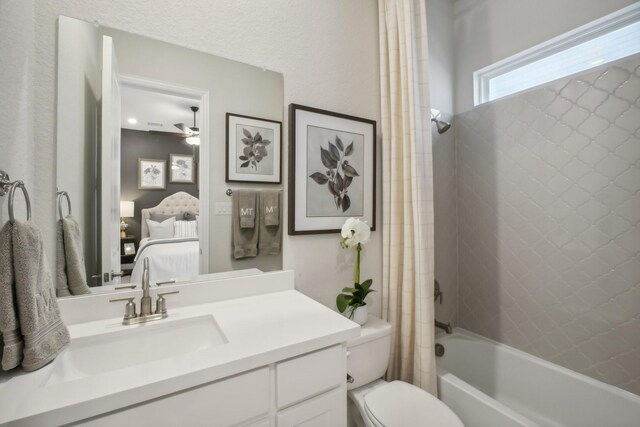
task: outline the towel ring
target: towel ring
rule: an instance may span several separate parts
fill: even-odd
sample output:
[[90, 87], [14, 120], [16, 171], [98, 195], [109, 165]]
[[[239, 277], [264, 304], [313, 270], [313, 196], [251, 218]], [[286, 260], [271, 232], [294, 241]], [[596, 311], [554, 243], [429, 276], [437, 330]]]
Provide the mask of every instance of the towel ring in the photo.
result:
[[63, 214], [62, 203], [62, 199], [66, 197], [68, 210], [68, 215], [71, 215], [72, 213], [70, 197], [66, 191], [60, 191], [57, 193], [58, 197], [57, 203], [58, 207], [59, 218], [62, 219], [64, 218]]
[[31, 205], [29, 195], [25, 185], [23, 181], [17, 180], [11, 184], [11, 186], [8, 192], [8, 201], [9, 219], [11, 223], [15, 223], [14, 208], [14, 199], [16, 187], [21, 189], [25, 199], [27, 210], [27, 220], [31, 220]]

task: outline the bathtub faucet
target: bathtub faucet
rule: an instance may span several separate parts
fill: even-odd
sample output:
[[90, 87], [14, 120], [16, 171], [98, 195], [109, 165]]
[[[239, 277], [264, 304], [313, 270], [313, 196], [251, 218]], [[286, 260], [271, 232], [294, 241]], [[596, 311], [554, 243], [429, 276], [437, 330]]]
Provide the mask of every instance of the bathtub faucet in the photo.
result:
[[435, 326], [442, 329], [447, 333], [445, 334], [452, 334], [452, 327], [450, 323], [446, 323], [435, 320]]

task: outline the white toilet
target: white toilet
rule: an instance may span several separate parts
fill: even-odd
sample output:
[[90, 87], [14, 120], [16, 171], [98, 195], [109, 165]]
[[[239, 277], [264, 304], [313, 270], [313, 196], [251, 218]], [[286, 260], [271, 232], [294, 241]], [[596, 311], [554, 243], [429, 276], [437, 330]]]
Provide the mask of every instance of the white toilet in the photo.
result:
[[350, 426], [369, 427], [465, 427], [452, 410], [431, 394], [413, 385], [400, 381], [387, 382], [381, 379], [387, 368], [390, 353], [391, 337], [391, 325], [376, 317], [370, 316], [367, 322], [362, 328], [360, 336], [348, 342], [347, 372], [354, 381], [348, 385], [348, 417]]

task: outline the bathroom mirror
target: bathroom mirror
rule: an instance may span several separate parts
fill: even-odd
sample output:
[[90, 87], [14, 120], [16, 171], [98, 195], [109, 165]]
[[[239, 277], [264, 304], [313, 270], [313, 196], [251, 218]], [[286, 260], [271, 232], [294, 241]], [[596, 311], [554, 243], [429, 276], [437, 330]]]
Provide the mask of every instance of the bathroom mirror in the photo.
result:
[[[280, 73], [60, 15], [58, 24], [57, 153], [58, 277], [83, 259], [89, 292], [108, 292], [139, 284], [142, 276], [142, 259], [149, 256], [152, 282], [194, 280], [200, 275], [250, 269], [268, 271], [282, 269], [282, 254], [235, 260], [232, 248], [232, 198], [227, 194], [229, 189], [282, 189], [281, 184], [225, 183], [226, 113], [282, 123], [283, 117], [283, 77]], [[70, 214], [76, 222], [76, 227], [59, 221]], [[70, 292], [60, 292], [59, 296], [74, 295], [70, 271], [68, 281]], [[80, 247], [74, 258], [67, 248]]]

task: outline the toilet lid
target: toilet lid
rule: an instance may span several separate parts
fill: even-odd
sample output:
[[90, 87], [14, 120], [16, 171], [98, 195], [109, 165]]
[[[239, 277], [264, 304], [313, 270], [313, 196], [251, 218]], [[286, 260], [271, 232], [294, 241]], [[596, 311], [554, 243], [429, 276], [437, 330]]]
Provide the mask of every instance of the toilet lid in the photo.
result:
[[399, 381], [394, 381], [377, 388], [365, 395], [364, 399], [366, 412], [374, 424], [386, 427], [417, 427], [421, 426], [456, 427], [463, 427], [462, 422], [445, 404], [429, 393], [413, 385]]

